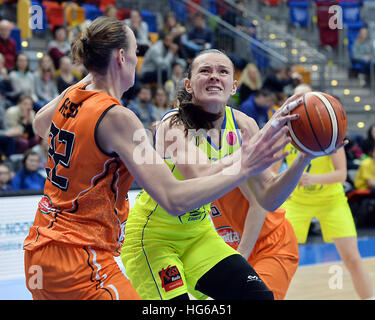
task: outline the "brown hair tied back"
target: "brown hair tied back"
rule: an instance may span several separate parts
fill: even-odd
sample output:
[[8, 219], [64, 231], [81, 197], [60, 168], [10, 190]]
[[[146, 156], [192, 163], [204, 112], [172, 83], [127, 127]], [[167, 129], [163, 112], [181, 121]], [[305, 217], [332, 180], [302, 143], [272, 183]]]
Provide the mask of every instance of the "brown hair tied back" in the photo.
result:
[[181, 124], [184, 126], [186, 137], [188, 134], [188, 130], [191, 129], [199, 130], [200, 129], [204, 129], [208, 130], [213, 128], [213, 122], [217, 120], [221, 117], [222, 113], [221, 112], [216, 114], [204, 111], [201, 106], [197, 105], [192, 102], [192, 95], [186, 91], [185, 87], [183, 87], [178, 90], [176, 100], [179, 108], [178, 113], [174, 114], [171, 119], [170, 123], [170, 127]]
[[86, 38], [82, 38], [80, 39], [83, 45], [84, 49], [87, 49], [89, 45], [88, 46], [88, 42]]
[[99, 17], [86, 26], [82, 31], [81, 38], [75, 40], [71, 45], [71, 50], [74, 63], [78, 62], [83, 64], [89, 72], [94, 72], [102, 75], [106, 74], [112, 55], [113, 50], [118, 49], [122, 49], [127, 52], [129, 45], [128, 34], [127, 29], [122, 21], [116, 19], [105, 17]]

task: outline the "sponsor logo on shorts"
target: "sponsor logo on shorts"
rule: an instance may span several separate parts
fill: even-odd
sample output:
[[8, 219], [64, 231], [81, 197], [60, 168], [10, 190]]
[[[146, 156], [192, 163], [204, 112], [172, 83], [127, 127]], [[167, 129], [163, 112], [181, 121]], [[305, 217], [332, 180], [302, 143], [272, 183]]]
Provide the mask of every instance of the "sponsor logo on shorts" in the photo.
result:
[[38, 204], [38, 209], [44, 214], [49, 214], [53, 212], [57, 212], [58, 210], [52, 203], [51, 199], [46, 195], [43, 195], [41, 199]]
[[258, 278], [260, 277], [256, 276], [249, 275], [247, 278], [247, 282], [256, 281], [257, 281], [261, 282], [262, 280]]
[[179, 216], [178, 217], [181, 223], [185, 224], [190, 223], [199, 222], [204, 220], [209, 213], [210, 212], [203, 207], [199, 207], [201, 208], [195, 209]]
[[218, 233], [226, 243], [232, 247], [236, 247], [239, 243], [241, 238], [238, 232], [233, 229], [232, 227], [228, 226], [223, 226], [225, 227], [220, 227], [216, 229]]
[[165, 270], [163, 267], [161, 271], [159, 271], [159, 275], [161, 280], [162, 288], [167, 292], [172, 290], [181, 286], [183, 286], [183, 281], [180, 273], [177, 267], [175, 266], [171, 266], [169, 265]]

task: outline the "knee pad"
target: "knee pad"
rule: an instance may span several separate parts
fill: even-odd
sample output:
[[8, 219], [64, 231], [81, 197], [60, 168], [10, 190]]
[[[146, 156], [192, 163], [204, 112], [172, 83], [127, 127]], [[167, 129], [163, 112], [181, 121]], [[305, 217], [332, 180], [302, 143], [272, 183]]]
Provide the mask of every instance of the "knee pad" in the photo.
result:
[[273, 300], [274, 298], [273, 294], [255, 271], [245, 259], [240, 255], [236, 254], [226, 258], [213, 267], [197, 281], [196, 289], [216, 300]]

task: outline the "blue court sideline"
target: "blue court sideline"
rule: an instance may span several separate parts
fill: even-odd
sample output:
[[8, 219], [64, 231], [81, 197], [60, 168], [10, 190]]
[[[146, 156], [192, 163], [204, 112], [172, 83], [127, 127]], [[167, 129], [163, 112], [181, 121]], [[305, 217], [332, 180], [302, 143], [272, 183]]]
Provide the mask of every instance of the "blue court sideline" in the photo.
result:
[[[299, 245], [300, 262], [299, 265], [311, 265], [321, 263], [331, 262], [336, 261], [341, 261], [338, 253], [333, 243], [320, 243], [314, 244]], [[375, 257], [375, 237], [366, 238], [358, 238], [358, 245], [360, 253], [363, 258], [371, 257]]]

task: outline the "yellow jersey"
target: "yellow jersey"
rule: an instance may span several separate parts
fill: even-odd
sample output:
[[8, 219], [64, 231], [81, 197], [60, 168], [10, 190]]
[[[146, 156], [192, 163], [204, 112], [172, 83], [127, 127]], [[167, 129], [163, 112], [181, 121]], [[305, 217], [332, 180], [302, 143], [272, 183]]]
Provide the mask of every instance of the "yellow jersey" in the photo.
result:
[[[159, 222], [170, 224], [197, 224], [205, 221], [210, 223], [208, 218], [211, 208], [211, 202], [205, 205], [176, 217], [171, 215], [162, 207], [143, 189], [137, 197], [136, 202], [132, 209], [130, 211], [130, 215], [134, 214], [138, 215], [142, 212], [148, 214], [152, 211], [154, 217], [158, 217]], [[241, 138], [238, 127], [235, 121], [232, 108], [227, 106], [225, 109], [225, 114], [222, 126], [221, 139], [221, 146], [216, 146], [211, 140], [204, 130], [202, 135], [196, 137], [196, 145], [207, 154], [210, 161], [215, 161], [231, 154], [241, 146]], [[166, 158], [164, 160], [171, 170], [176, 179], [180, 180], [184, 180], [183, 176], [176, 167], [172, 159]], [[173, 110], [169, 112], [177, 112], [177, 110]]]
[[[291, 195], [291, 199], [298, 201], [298, 199], [304, 202], [310, 200], [315, 203], [318, 195], [322, 200], [325, 198], [329, 198], [333, 196], [340, 195], [344, 193], [343, 185], [340, 183], [334, 183], [332, 184], [317, 184], [305, 187], [297, 186]], [[335, 169], [330, 156], [324, 156], [313, 159], [307, 167], [306, 166], [305, 172], [314, 175], [324, 174], [335, 171]], [[284, 151], [288, 151], [289, 155], [286, 157], [286, 162], [289, 168], [297, 157], [299, 152], [290, 142], [284, 149]]]
[[375, 162], [373, 158], [365, 158], [361, 163], [356, 176], [354, 184], [356, 189], [363, 190], [368, 188], [367, 180], [371, 179], [375, 180]]

